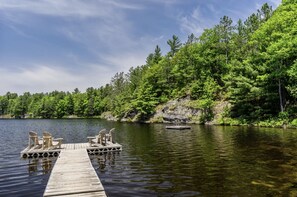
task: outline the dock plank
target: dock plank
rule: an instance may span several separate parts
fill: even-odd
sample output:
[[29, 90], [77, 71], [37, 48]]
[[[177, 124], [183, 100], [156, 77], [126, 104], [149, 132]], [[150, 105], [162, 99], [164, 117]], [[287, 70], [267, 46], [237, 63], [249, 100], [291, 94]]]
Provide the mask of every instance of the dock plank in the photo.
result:
[[81, 148], [75, 149], [76, 147], [73, 143], [72, 150], [66, 147], [62, 150], [56, 163], [52, 171], [45, 191], [44, 196], [100, 196], [106, 196], [105, 192], [100, 180], [97, 175], [91, 163], [87, 152], [85, 148]]

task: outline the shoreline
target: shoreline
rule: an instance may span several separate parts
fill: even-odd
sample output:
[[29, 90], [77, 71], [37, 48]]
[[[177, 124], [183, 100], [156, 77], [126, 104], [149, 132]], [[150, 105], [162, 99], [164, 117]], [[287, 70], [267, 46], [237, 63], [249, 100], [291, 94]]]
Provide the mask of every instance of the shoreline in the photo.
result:
[[[168, 124], [172, 125], [177, 123], [173, 122], [168, 122], [162, 121], [164, 122], [156, 121], [125, 121], [114, 118], [113, 120], [100, 117], [73, 117], [53, 118], [20, 118], [10, 117], [4, 116], [6, 117], [0, 117], [0, 120], [67, 120], [74, 119], [72, 120], [79, 119], [98, 119], [105, 120], [111, 122], [133, 123], [153, 124]], [[269, 128], [289, 129], [297, 129], [297, 127], [293, 125], [289, 124], [280, 125], [276, 124], [272, 125], [263, 125], [258, 123], [254, 123], [246, 124], [248, 123], [240, 124], [236, 124], [226, 123], [228, 124], [222, 123], [218, 124], [212, 123], [206, 122], [208, 123], [202, 123], [188, 122], [186, 123], [181, 123], [181, 125], [196, 125], [215, 126], [236, 126], [240, 127]]]

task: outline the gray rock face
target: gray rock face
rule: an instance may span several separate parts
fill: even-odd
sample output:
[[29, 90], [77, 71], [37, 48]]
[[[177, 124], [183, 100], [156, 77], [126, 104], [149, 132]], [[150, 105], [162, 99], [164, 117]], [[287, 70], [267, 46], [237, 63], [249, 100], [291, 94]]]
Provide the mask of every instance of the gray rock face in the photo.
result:
[[110, 112], [105, 112], [101, 114], [101, 118], [104, 119], [108, 120], [109, 121], [118, 121], [118, 118], [114, 117]]
[[179, 99], [177, 100], [170, 101], [163, 105], [158, 107], [155, 114], [150, 118], [149, 122], [154, 122], [173, 123], [199, 123], [200, 116], [202, 115], [202, 111], [188, 106], [187, 104], [189, 101], [189, 99]]
[[216, 102], [216, 103], [211, 110], [213, 114], [212, 120], [207, 122], [202, 122], [203, 116], [203, 109], [194, 108], [190, 103], [192, 101], [188, 98], [184, 98], [180, 99], [172, 100], [165, 104], [157, 106], [155, 114], [148, 118], [144, 120], [140, 118], [140, 114], [138, 114], [136, 110], [125, 114], [121, 119], [113, 116], [110, 112], [106, 112], [101, 115], [101, 118], [111, 121], [134, 122], [142, 122], [144, 121], [150, 123], [156, 122], [157, 123], [191, 123], [202, 124], [200, 123], [207, 124], [219, 124], [221, 118], [225, 108], [230, 108], [230, 103], [224, 101]]

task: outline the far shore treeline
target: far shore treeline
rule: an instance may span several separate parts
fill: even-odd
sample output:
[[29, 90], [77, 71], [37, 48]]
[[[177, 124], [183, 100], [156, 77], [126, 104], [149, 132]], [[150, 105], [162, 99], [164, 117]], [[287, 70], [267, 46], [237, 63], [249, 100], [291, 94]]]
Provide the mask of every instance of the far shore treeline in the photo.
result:
[[[128, 73], [116, 73], [109, 84], [98, 88], [89, 87], [84, 93], [76, 89], [72, 92], [65, 92], [55, 91], [48, 93], [38, 93], [32, 94], [28, 92], [21, 95], [9, 92], [0, 97], [0, 117], [58, 118], [69, 117], [98, 117], [105, 112], [110, 112], [113, 116], [123, 117], [133, 113], [139, 121], [148, 119], [155, 111], [157, 106], [171, 100], [186, 97], [191, 99], [197, 109], [211, 109], [217, 102], [227, 101], [231, 107], [223, 111], [223, 116], [229, 119], [224, 124], [229, 124], [234, 121], [240, 124], [248, 124], [260, 121], [265, 121], [273, 124], [277, 122], [283, 124], [290, 123], [297, 126], [297, 0], [283, 0], [280, 6], [273, 11], [271, 6], [265, 4], [245, 20], [232, 21], [230, 17], [226, 16], [222, 17], [219, 23], [212, 28], [204, 31], [201, 36], [197, 37], [193, 34], [189, 35], [186, 43], [182, 43], [175, 35], [167, 41], [171, 51], [163, 55], [159, 46], [147, 57], [145, 65], [130, 68]], [[204, 118], [212, 119], [211, 115]]]

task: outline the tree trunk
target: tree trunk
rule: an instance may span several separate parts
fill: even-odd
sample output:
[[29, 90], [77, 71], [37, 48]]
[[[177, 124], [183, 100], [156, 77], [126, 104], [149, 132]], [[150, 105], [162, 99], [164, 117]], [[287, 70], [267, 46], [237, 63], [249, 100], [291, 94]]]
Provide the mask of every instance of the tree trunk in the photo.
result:
[[280, 105], [281, 112], [285, 111], [284, 110], [283, 101], [282, 94], [281, 81], [279, 78], [278, 83], [278, 89], [279, 93]]

